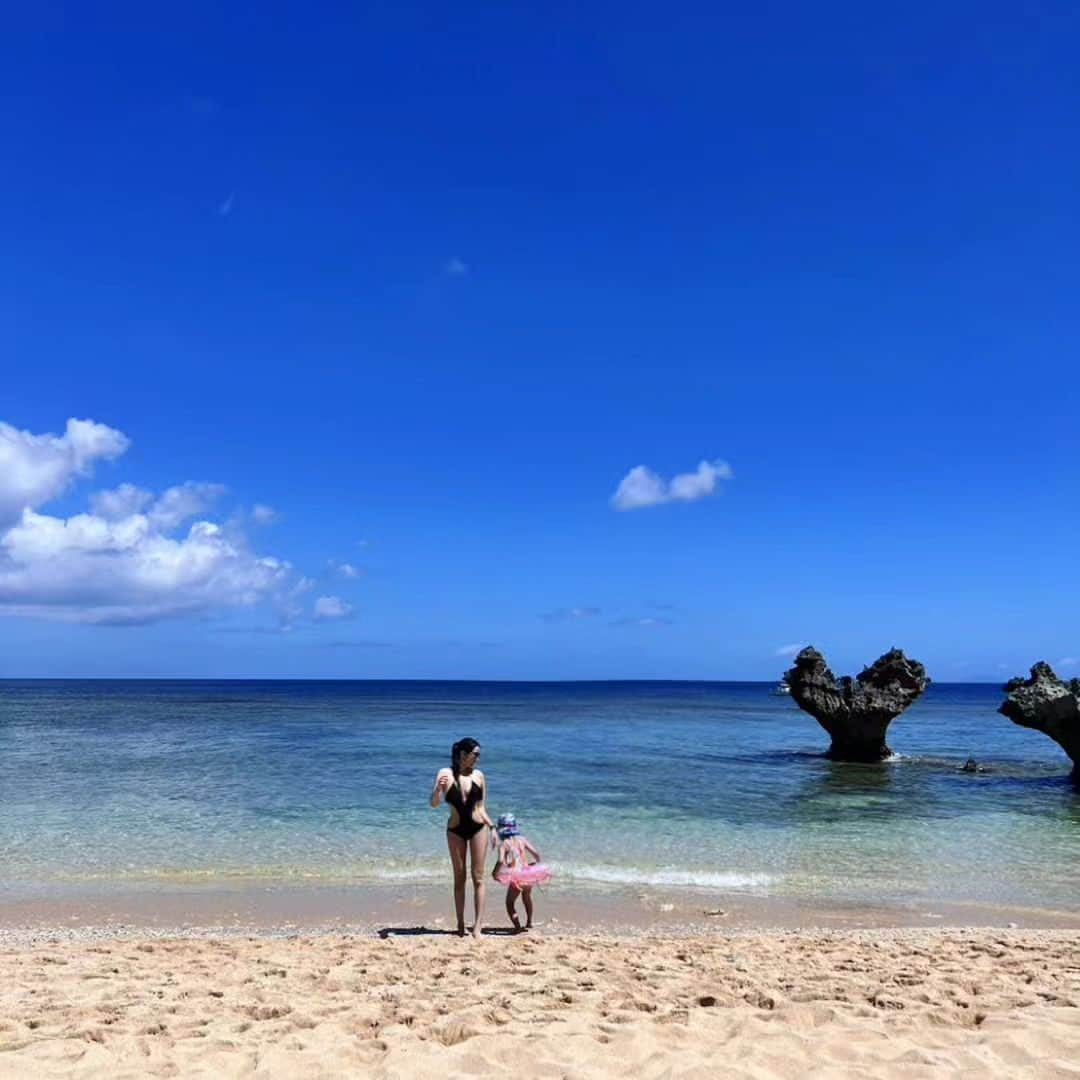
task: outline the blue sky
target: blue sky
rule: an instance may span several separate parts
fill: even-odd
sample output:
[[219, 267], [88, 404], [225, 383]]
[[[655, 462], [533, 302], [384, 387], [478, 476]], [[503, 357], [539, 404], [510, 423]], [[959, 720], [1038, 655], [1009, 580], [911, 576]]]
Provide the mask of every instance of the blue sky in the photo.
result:
[[[777, 651], [810, 640], [848, 672], [897, 643], [943, 680], [1002, 678], [1041, 658], [1080, 672], [1076, 594], [1080, 188], [1080, 14], [1073, 4], [934, 4], [608, 5], [190, 5], [167, 16], [136, 5], [52, 6], [9, 16], [2, 53], [0, 315], [0, 516], [0, 675], [569, 678], [774, 678], [787, 663]], [[611, 501], [625, 476], [640, 465], [687, 496], [623, 510]]]

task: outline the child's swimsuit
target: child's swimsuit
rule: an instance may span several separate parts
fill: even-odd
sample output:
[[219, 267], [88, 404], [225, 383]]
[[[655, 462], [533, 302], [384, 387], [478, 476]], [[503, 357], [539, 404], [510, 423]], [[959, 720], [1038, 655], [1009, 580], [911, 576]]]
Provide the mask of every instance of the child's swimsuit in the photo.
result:
[[446, 830], [468, 841], [485, 827], [485, 823], [474, 821], [472, 814], [473, 808], [483, 801], [483, 785], [474, 780], [467, 795], [463, 799], [459, 782], [456, 778], [454, 782], [446, 791], [445, 802], [457, 809], [459, 820], [455, 826], [448, 826]]
[[508, 840], [504, 840], [500, 847], [499, 858], [500, 862], [495, 873], [496, 881], [513, 888], [522, 889], [545, 883], [551, 879], [552, 873], [547, 865], [539, 862], [530, 864], [525, 862], [523, 846], [525, 842], [523, 838], [518, 837]]

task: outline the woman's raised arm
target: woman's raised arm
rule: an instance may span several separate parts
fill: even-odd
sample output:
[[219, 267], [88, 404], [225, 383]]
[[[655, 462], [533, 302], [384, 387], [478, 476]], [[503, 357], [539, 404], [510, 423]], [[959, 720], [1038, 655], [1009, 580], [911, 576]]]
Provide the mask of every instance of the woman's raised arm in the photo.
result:
[[433, 808], [437, 807], [451, 784], [452, 777], [452, 773], [450, 769], [442, 768], [437, 775], [430, 798], [430, 806]]

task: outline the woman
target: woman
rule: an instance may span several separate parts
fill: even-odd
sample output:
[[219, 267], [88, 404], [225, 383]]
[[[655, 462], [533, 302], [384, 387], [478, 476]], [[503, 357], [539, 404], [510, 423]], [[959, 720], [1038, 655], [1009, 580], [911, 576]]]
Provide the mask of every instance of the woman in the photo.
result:
[[485, 807], [486, 783], [483, 773], [476, 767], [480, 754], [480, 745], [474, 738], [464, 738], [452, 746], [452, 766], [438, 771], [429, 804], [434, 808], [443, 800], [452, 808], [447, 826], [447, 840], [454, 876], [454, 894], [458, 935], [465, 936], [465, 906], [466, 864], [469, 863], [474, 887], [474, 937], [480, 938], [486, 889], [484, 867], [488, 843], [488, 829], [493, 826]]

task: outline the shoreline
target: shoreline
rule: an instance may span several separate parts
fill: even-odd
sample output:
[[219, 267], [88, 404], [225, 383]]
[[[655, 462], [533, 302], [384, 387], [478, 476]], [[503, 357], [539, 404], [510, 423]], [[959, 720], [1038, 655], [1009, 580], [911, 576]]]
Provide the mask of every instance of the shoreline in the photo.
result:
[[[419, 933], [441, 934], [454, 928], [450, 885], [233, 884], [226, 886], [197, 885], [135, 889], [110, 887], [0, 898], [0, 944], [112, 936], [243, 937], [321, 936], [345, 933], [365, 937]], [[921, 900], [872, 904], [850, 898], [796, 899], [702, 889], [642, 887], [563, 891], [554, 888], [536, 893], [537, 918], [548, 934], [620, 938], [653, 935], [690, 937], [727, 932], [764, 932], [976, 928], [1080, 931], [1080, 910]], [[496, 935], [510, 928], [503, 909], [503, 888], [488, 886], [484, 930]], [[467, 920], [471, 926], [471, 888], [466, 903]]]

